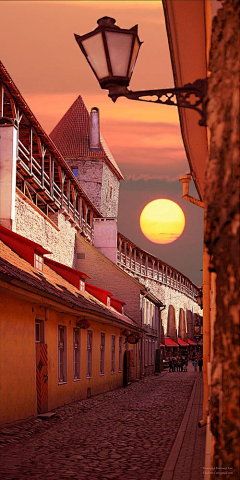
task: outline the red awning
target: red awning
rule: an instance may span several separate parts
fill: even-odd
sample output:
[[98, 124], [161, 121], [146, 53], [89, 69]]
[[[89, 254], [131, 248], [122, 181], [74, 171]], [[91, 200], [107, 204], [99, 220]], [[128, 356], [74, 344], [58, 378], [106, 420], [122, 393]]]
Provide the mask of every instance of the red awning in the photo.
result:
[[160, 347], [165, 347], [165, 345], [161, 343], [160, 342]]
[[187, 346], [188, 348], [189, 344], [180, 338], [178, 338], [178, 343], [181, 347], [182, 346], [186, 347]]
[[193, 341], [189, 339], [187, 339], [189, 345], [196, 346], [197, 344]]
[[179, 347], [179, 345], [174, 341], [170, 338], [165, 338], [165, 346], [170, 347]]

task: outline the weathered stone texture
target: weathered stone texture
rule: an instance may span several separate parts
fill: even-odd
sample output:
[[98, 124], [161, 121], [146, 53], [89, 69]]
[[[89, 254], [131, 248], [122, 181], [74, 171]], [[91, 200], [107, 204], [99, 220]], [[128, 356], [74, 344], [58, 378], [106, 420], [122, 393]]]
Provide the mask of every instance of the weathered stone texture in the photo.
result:
[[75, 262], [75, 242], [76, 230], [72, 227], [70, 222], [65, 220], [65, 216], [63, 214], [57, 213], [57, 222], [58, 228], [56, 228], [33, 206], [24, 199], [20, 195], [16, 194], [16, 233], [17, 233], [41, 245], [52, 252], [51, 258], [68, 266], [73, 267]]
[[233, 474], [224, 478], [238, 478], [239, 460], [239, 379], [240, 375], [238, 359], [239, 353], [238, 281], [239, 257], [239, 140], [239, 22], [240, 6], [238, 0], [228, 0], [223, 5], [214, 21], [213, 28], [210, 63], [211, 75], [209, 79], [208, 102], [208, 123], [211, 133], [210, 156], [207, 167], [205, 198], [207, 206], [207, 223], [205, 235], [205, 241], [212, 257], [212, 263], [211, 267], [217, 274], [216, 299], [216, 319], [214, 327], [214, 347], [212, 367], [212, 388], [211, 401], [212, 431], [215, 438], [214, 467], [233, 467]]
[[[160, 283], [150, 278], [139, 277], [139, 281], [145, 284], [145, 286], [150, 288], [151, 292], [167, 306], [166, 309], [161, 312], [162, 323], [164, 330], [164, 334], [167, 335], [168, 313], [168, 308], [171, 304], [175, 309], [176, 327], [178, 332], [179, 326], [179, 317], [181, 308], [187, 312], [187, 310], [199, 315], [202, 315], [202, 311], [198, 305], [194, 300], [180, 292], [169, 286]], [[188, 338], [193, 339], [193, 319], [189, 317], [189, 321], [187, 327]]]
[[118, 211], [119, 189], [119, 180], [117, 176], [107, 164], [105, 161], [100, 158], [93, 159], [87, 158], [83, 158], [79, 159], [65, 159], [71, 168], [78, 168], [78, 176], [77, 178], [81, 186], [97, 209], [99, 210], [104, 217], [117, 217]]
[[101, 212], [104, 217], [117, 217], [118, 213], [119, 189], [120, 186], [119, 181], [116, 175], [109, 167], [105, 162], [103, 165], [102, 195], [101, 200]]
[[81, 186], [92, 202], [99, 211], [101, 211], [101, 192], [102, 186], [103, 164], [103, 160], [98, 158], [94, 159], [81, 159], [71, 160], [67, 159], [67, 162], [71, 168], [78, 167], [78, 176], [77, 178]]

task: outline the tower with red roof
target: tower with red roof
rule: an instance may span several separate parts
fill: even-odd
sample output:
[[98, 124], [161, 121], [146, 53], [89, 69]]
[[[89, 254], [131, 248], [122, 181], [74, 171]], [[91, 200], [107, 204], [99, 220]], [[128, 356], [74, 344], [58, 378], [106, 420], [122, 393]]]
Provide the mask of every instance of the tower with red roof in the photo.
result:
[[104, 217], [116, 218], [118, 213], [119, 189], [119, 183], [123, 176], [117, 164], [100, 133], [99, 122], [99, 113], [98, 108], [93, 107], [90, 115], [80, 95], [78, 97], [53, 130], [49, 135], [77, 178], [80, 184], [90, 199]]

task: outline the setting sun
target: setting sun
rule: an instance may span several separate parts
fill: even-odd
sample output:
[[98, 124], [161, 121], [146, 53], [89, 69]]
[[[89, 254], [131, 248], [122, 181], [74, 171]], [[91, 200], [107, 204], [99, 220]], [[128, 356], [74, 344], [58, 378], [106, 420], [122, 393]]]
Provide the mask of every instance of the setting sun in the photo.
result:
[[185, 217], [183, 211], [177, 203], [167, 199], [156, 199], [146, 205], [142, 211], [140, 218], [140, 225], [142, 232], [148, 240], [154, 243], [163, 244], [171, 243], [178, 239], [184, 230], [185, 224]]

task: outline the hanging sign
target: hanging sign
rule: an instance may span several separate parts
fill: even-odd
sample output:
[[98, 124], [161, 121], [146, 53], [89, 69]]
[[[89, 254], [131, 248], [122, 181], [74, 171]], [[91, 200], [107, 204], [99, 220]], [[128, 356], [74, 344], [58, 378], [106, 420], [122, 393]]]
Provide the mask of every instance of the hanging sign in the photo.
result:
[[202, 335], [200, 334], [195, 334], [194, 336], [194, 340], [196, 341], [197, 344], [202, 338]]
[[126, 341], [131, 344], [137, 344], [139, 341], [139, 337], [137, 335], [131, 334], [126, 337]]

